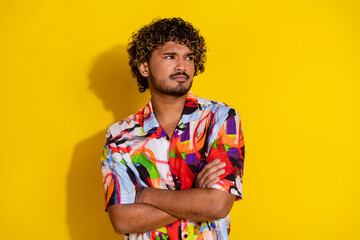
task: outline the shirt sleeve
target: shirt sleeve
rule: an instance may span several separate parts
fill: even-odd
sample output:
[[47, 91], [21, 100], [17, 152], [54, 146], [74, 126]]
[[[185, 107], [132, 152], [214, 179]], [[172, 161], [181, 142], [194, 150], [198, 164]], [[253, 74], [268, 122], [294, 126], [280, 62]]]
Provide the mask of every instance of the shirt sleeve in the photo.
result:
[[215, 138], [211, 144], [209, 153], [207, 157], [207, 162], [210, 162], [216, 159], [220, 159], [221, 162], [227, 163], [224, 169], [225, 173], [220, 176], [220, 180], [215, 184], [211, 187], [213, 188], [228, 192], [237, 196], [236, 200], [242, 199], [243, 196], [242, 191], [242, 184], [245, 150], [243, 134], [242, 130], [240, 117], [234, 109], [230, 109], [227, 114], [228, 115], [225, 121], [221, 126]]
[[134, 203], [135, 195], [136, 194], [135, 187], [135, 178], [126, 163], [123, 159], [113, 138], [113, 137], [108, 129], [106, 136], [106, 140], [103, 152], [101, 158], [101, 168], [103, 177], [103, 181], [105, 202], [105, 211], [107, 211], [107, 207], [116, 204], [129, 204]]

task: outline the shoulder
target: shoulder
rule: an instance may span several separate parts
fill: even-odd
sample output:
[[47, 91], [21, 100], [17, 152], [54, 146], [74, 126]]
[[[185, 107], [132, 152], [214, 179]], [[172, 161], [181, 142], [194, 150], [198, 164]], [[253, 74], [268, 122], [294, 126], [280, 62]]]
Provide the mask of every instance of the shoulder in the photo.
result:
[[228, 105], [222, 102], [199, 97], [198, 96], [198, 100], [199, 110], [205, 114], [211, 113], [215, 115], [213, 116], [224, 121], [228, 118], [232, 116], [238, 116], [238, 114], [235, 109]]
[[210, 119], [211, 132], [209, 136], [209, 143], [214, 143], [215, 140], [225, 136], [229, 134], [230, 135], [235, 135], [240, 133], [241, 126], [241, 122], [240, 117], [236, 110], [232, 107], [222, 102], [207, 99], [198, 97], [198, 103], [200, 115], [200, 120], [206, 118]]
[[141, 119], [143, 114], [142, 113], [143, 109], [140, 109], [139, 113], [133, 114], [124, 119], [114, 123], [108, 127], [107, 134], [111, 134], [114, 138], [122, 133], [122, 132], [126, 131], [127, 132], [132, 132], [132, 131], [140, 126]]

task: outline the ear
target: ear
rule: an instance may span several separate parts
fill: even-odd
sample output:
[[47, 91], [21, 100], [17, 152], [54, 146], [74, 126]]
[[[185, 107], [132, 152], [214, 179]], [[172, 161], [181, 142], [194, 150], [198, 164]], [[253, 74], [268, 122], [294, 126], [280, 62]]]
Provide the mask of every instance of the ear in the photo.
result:
[[142, 76], [144, 77], [148, 77], [149, 75], [149, 66], [148, 62], [143, 62], [145, 63], [140, 63], [138, 66], [139, 71]]

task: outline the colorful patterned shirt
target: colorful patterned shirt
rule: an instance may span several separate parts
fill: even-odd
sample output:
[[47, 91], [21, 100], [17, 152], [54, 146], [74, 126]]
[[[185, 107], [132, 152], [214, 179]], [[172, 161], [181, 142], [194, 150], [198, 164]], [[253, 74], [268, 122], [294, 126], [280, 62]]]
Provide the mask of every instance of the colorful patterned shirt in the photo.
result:
[[[102, 164], [103, 182], [105, 193], [105, 209], [109, 206], [115, 204], [129, 204], [134, 203], [137, 187], [151, 187], [172, 190], [178, 190], [194, 188], [197, 174], [208, 162], [218, 159], [226, 163], [224, 174], [220, 176], [220, 180], [211, 187], [237, 195], [237, 200], [242, 198], [242, 183], [244, 156], [244, 141], [241, 126], [240, 117], [234, 109], [222, 103], [198, 97], [188, 92], [182, 116], [170, 140], [167, 135], [156, 119], [152, 109], [151, 101], [137, 113], [124, 120], [110, 126], [107, 132], [107, 138], [102, 157]], [[182, 219], [164, 227], [151, 231], [139, 233], [131, 233], [125, 238], [134, 239], [218, 239], [228, 239], [228, 232], [230, 228], [229, 218], [203, 222], [198, 222]]]

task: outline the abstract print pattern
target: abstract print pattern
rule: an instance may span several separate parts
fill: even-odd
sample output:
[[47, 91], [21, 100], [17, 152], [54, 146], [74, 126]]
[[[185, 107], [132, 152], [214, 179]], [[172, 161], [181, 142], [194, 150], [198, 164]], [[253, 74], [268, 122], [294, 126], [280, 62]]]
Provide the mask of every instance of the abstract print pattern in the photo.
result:
[[[244, 142], [240, 119], [235, 110], [225, 104], [198, 97], [189, 92], [186, 101], [182, 116], [171, 139], [167, 135], [157, 121], [152, 110], [151, 101], [136, 114], [109, 127], [102, 157], [102, 164], [103, 182], [105, 193], [105, 209], [109, 206], [115, 204], [129, 204], [134, 203], [137, 188], [150, 187], [173, 190], [178, 190], [194, 188], [197, 174], [206, 164], [216, 159], [226, 163], [225, 172], [213, 188], [228, 192], [237, 196], [237, 200], [242, 198], [242, 181], [244, 162]], [[225, 219], [220, 219], [210, 222], [196, 222], [182, 219], [167, 226], [149, 232], [129, 234], [131, 239], [228, 239], [229, 221]]]

